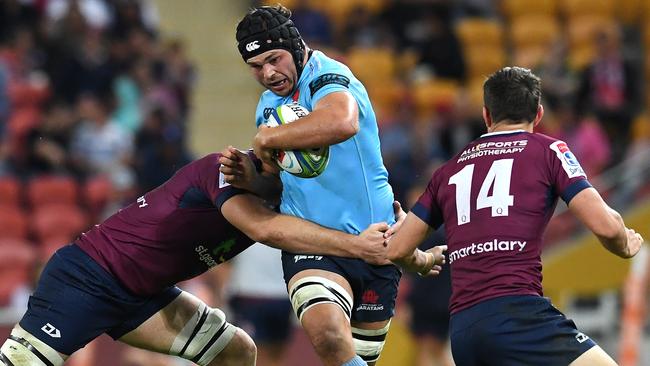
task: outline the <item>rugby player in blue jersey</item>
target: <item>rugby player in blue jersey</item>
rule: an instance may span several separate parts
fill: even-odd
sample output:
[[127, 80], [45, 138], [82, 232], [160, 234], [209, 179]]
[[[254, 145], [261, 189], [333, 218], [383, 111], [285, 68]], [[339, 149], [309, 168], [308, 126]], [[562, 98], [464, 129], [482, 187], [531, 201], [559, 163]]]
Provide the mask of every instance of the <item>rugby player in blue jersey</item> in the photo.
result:
[[235, 256], [257, 241], [294, 252], [359, 257], [378, 263], [385, 262], [385, 236], [392, 234], [387, 223], [373, 224], [357, 236], [325, 228], [301, 219], [271, 211], [262, 199], [227, 184], [219, 170], [219, 154], [210, 154], [183, 167], [168, 181], [83, 234], [73, 243], [58, 250], [45, 266], [25, 314], [0, 349], [0, 366], [61, 366], [67, 357], [103, 333], [130, 345], [162, 353], [180, 356], [200, 365], [254, 365], [256, 354], [255, 344], [244, 331], [228, 323], [223, 312], [209, 307], [200, 300], [176, 287], [176, 283], [194, 277]]
[[[365, 88], [346, 66], [321, 52], [307, 47], [290, 17], [291, 12], [283, 6], [260, 6], [247, 13], [238, 24], [236, 34], [239, 51], [254, 77], [266, 90], [262, 93], [256, 110], [255, 123], [259, 128], [253, 142], [255, 153], [269, 165], [274, 165], [274, 153], [279, 150], [306, 149], [330, 146], [329, 166], [318, 177], [305, 179], [280, 171], [283, 187], [280, 212], [303, 218], [324, 226], [356, 234], [370, 223], [377, 221], [394, 222], [393, 207], [393, 194], [381, 156], [376, 118]], [[322, 362], [327, 366], [348, 366], [373, 364], [380, 356], [394, 311], [396, 294], [401, 273], [395, 265], [372, 266], [360, 260], [330, 256], [305, 258], [287, 249], [282, 256], [284, 274], [293, 308]], [[265, 129], [264, 124], [272, 111], [279, 106], [295, 102], [311, 112], [293, 123]], [[238, 185], [256, 181], [261, 175], [243, 177], [226, 170], [226, 179]]]
[[452, 282], [450, 333], [453, 358], [458, 366], [484, 366], [536, 365], [579, 366], [617, 365], [607, 354], [558, 310], [543, 296], [541, 254], [544, 231], [553, 214], [559, 197], [567, 204], [570, 211], [595, 234], [605, 248], [619, 257], [630, 258], [638, 252], [643, 242], [641, 235], [626, 227], [620, 214], [608, 206], [589, 182], [577, 159], [564, 142], [533, 131], [543, 117], [540, 81], [529, 69], [507, 66], [491, 75], [484, 84], [484, 119], [488, 132], [472, 142], [435, 172], [428, 186], [412, 209], [398, 234], [390, 240], [389, 258], [408, 269], [420, 271], [430, 268], [414, 250], [426, 236], [429, 230], [445, 225]]

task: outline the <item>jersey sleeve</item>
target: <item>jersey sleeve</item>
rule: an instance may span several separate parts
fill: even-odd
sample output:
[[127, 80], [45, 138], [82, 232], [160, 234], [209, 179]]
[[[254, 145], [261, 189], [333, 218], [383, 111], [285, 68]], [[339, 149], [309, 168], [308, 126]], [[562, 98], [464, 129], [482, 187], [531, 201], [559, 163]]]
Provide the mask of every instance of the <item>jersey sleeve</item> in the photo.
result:
[[439, 206], [436, 199], [436, 192], [438, 191], [440, 174], [438, 169], [434, 174], [426, 188], [418, 200], [411, 209], [411, 212], [428, 224], [431, 228], [436, 229], [442, 225], [443, 219], [442, 211]]
[[554, 189], [567, 205], [574, 196], [584, 189], [591, 187], [586, 175], [575, 156], [571, 151], [566, 143], [560, 140], [552, 142], [549, 146], [549, 162], [551, 177], [551, 182]]
[[230, 184], [225, 182], [223, 173], [219, 171], [220, 164], [218, 160], [221, 154], [210, 154], [198, 161], [195, 167], [197, 170], [198, 184], [201, 191], [208, 196], [210, 202], [220, 209], [224, 202], [225, 202], [230, 198], [238, 194], [246, 193], [245, 191], [231, 186]]

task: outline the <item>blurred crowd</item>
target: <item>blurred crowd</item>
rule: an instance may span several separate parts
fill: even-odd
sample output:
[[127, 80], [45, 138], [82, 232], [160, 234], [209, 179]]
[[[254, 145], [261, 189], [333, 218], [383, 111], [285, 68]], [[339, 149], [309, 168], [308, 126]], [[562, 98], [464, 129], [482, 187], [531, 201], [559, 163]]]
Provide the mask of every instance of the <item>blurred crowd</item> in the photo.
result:
[[[377, 0], [326, 1], [294, 0], [280, 2], [293, 10], [293, 18], [307, 43], [313, 48], [322, 49], [347, 64], [366, 86], [376, 109], [381, 133], [383, 154], [396, 195], [403, 200], [411, 187], [429, 176], [440, 161], [451, 157], [469, 141], [485, 132], [481, 114], [483, 81], [486, 75], [505, 65], [517, 65], [531, 68], [542, 80], [546, 116], [539, 131], [564, 140], [571, 146], [589, 177], [595, 177], [623, 160], [629, 152], [648, 144], [650, 123], [645, 106], [646, 73], [644, 67], [646, 41], [650, 41], [643, 15], [648, 13], [650, 2], [643, 0], [542, 0], [461, 0]], [[278, 1], [263, 1], [270, 5]]]
[[8, 0], [0, 3], [0, 173], [27, 180], [40, 175], [72, 175], [82, 182], [98, 175], [105, 176], [117, 190], [126, 192], [147, 190], [160, 184], [179, 166], [189, 160], [185, 142], [186, 123], [190, 111], [189, 98], [194, 80], [194, 70], [186, 56], [182, 39], [163, 38], [158, 35], [156, 9], [150, 1], [122, 0], [38, 0], [30, 1]]
[[[367, 88], [378, 118], [383, 155], [397, 199], [407, 204], [414, 201], [435, 168], [485, 131], [481, 113], [484, 76], [507, 64], [529, 67], [542, 79], [545, 117], [539, 131], [567, 141], [589, 176], [599, 183], [596, 177], [650, 146], [649, 72], [650, 32], [650, 0], [273, 0], [254, 3], [283, 4], [293, 10], [293, 19], [308, 44], [347, 64]], [[186, 144], [196, 72], [188, 56], [182, 39], [160, 34], [154, 0], [0, 0], [0, 278], [0, 307], [29, 292], [15, 285], [35, 279], [34, 261], [41, 263], [58, 247], [146, 191], [162, 183], [193, 157]], [[215, 275], [188, 285], [211, 305], [225, 304], [230, 294], [238, 304], [255, 305], [257, 289], [243, 288], [235, 277], [229, 290], [224, 286], [229, 275], [217, 270]], [[444, 346], [446, 334], [441, 327], [431, 329], [412, 324], [415, 337], [421, 342], [418, 364], [430, 364], [433, 357], [449, 365]], [[449, 293], [448, 285], [411, 281], [411, 295], [405, 297], [415, 315], [433, 307], [439, 310], [431, 317], [445, 317], [445, 304], [430, 304], [418, 295], [434, 285], [436, 293]], [[646, 192], [643, 175], [617, 174], [627, 182], [627, 200]], [[644, 156], [627, 162], [625, 172], [648, 170]], [[279, 363], [285, 346], [274, 344], [269, 357]], [[235, 265], [261, 268], [253, 255]], [[567, 234], [571, 221], [557, 222], [556, 231]], [[244, 326], [255, 327], [256, 319], [237, 319]], [[283, 300], [282, 288], [269, 297]], [[426, 245], [442, 240], [439, 232]], [[248, 270], [234, 268], [235, 276]], [[278, 311], [287, 314], [286, 303]]]

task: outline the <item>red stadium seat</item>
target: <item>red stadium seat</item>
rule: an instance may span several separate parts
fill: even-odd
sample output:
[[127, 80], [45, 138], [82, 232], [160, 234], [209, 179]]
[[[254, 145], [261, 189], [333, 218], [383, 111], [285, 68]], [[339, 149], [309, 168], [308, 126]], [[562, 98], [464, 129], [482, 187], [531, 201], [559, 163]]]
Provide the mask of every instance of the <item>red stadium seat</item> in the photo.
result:
[[30, 205], [34, 208], [42, 205], [57, 204], [64, 204], [73, 205], [77, 203], [78, 186], [76, 181], [73, 178], [65, 176], [43, 176], [34, 178], [29, 183], [27, 189], [28, 198]]
[[29, 243], [21, 240], [0, 240], [0, 306], [7, 305], [10, 301], [15, 290], [22, 285], [31, 285], [35, 269], [36, 251]]
[[21, 187], [20, 183], [17, 178], [6, 176], [4, 177], [0, 177], [0, 205], [15, 206], [19, 206], [21, 199]]
[[27, 217], [23, 211], [16, 206], [10, 205], [0, 205], [0, 238], [5, 239], [5, 238], [14, 239], [26, 239], [28, 232], [28, 222]]
[[83, 211], [79, 207], [72, 205], [56, 204], [41, 206], [35, 209], [32, 215], [32, 229], [37, 239], [41, 241], [54, 237], [61, 238], [68, 238], [67, 241], [71, 241], [85, 229], [88, 221]]
[[86, 205], [93, 214], [98, 214], [109, 200], [112, 193], [112, 185], [109, 179], [103, 176], [90, 178], [83, 186], [83, 195]]
[[72, 242], [73, 239], [68, 236], [59, 236], [53, 235], [41, 241], [38, 245], [38, 255], [42, 263], [45, 263], [57, 250], [66, 245]]

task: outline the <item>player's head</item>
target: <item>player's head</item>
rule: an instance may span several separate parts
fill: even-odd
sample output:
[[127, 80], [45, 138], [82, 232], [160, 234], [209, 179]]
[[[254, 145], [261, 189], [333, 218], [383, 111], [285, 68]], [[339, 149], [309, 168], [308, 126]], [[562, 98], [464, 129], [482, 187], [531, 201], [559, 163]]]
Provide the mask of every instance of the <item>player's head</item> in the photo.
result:
[[264, 6], [253, 9], [239, 22], [236, 32], [236, 39], [238, 43], [238, 49], [244, 60], [249, 65], [254, 76], [262, 85], [276, 94], [283, 96], [289, 95], [296, 86], [304, 65], [305, 57], [305, 45], [296, 27], [290, 18], [291, 14], [290, 10], [280, 5], [274, 6]]
[[543, 115], [543, 109], [540, 103], [541, 95], [541, 80], [528, 69], [520, 67], [504, 67], [488, 77], [483, 86], [484, 94], [484, 116], [488, 125], [501, 123], [508, 124], [518, 124], [526, 122], [537, 124]]

